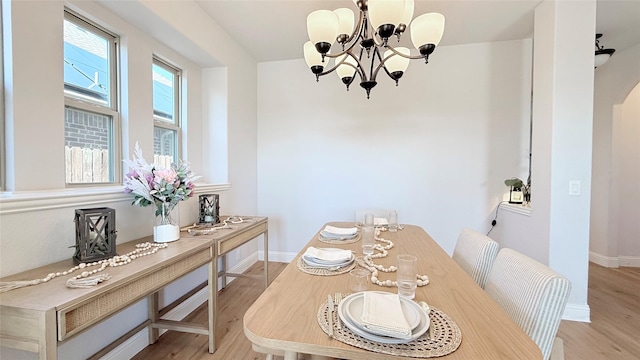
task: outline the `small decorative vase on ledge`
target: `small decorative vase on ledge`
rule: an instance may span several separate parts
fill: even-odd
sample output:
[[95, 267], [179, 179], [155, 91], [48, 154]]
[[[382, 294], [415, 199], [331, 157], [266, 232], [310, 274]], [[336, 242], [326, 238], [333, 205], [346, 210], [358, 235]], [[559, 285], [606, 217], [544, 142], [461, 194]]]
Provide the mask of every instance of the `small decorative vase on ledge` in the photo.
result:
[[156, 216], [156, 221], [153, 234], [154, 236], [154, 242], [161, 243], [171, 242], [180, 239], [179, 218], [179, 212], [177, 207], [177, 203], [164, 202], [157, 205], [155, 214]]

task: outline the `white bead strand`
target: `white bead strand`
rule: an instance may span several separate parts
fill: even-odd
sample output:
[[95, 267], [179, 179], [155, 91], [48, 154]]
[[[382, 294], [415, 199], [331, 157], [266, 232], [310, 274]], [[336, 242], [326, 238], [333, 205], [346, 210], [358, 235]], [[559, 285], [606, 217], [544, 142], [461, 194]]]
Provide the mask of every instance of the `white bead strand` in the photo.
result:
[[[70, 278], [67, 282], [67, 286], [71, 288], [80, 288], [94, 286], [101, 282], [108, 280], [111, 277], [107, 274], [92, 276], [99, 272], [103, 271], [108, 267], [113, 267], [126, 265], [130, 263], [135, 259], [144, 256], [154, 254], [161, 249], [167, 248], [169, 244], [163, 243], [155, 243], [146, 242], [135, 245], [134, 250], [126, 254], [113, 256], [112, 258], [100, 260], [96, 262], [86, 263], [81, 263], [63, 272], [49, 273], [45, 278], [25, 281], [0, 282], [0, 293], [23, 287], [45, 283], [57, 277], [68, 275], [78, 270], [82, 270], [81, 273]], [[99, 268], [89, 270], [89, 268], [100, 264]]]
[[[375, 244], [373, 249], [380, 251], [371, 255], [367, 255], [362, 258], [362, 260], [358, 260], [358, 265], [370, 271], [371, 273], [370, 279], [371, 283], [381, 286], [388, 287], [397, 287], [397, 282], [390, 280], [379, 280], [379, 271], [384, 273], [397, 272], [397, 267], [392, 265], [386, 268], [382, 265], [373, 263], [373, 258], [383, 258], [387, 256], [389, 251], [394, 245], [392, 241], [380, 237], [380, 229], [376, 228], [374, 238], [377, 241], [385, 243], [387, 245]], [[420, 287], [425, 286], [429, 284], [429, 279], [427, 275], [416, 274], [417, 282], [417, 286]]]

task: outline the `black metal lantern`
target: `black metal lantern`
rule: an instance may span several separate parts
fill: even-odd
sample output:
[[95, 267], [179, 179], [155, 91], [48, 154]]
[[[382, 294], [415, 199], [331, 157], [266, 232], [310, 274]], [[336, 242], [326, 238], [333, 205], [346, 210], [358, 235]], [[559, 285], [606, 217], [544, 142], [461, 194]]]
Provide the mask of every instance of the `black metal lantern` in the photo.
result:
[[91, 262], [109, 258], [116, 255], [116, 240], [115, 209], [105, 208], [81, 209], [75, 209], [76, 245], [76, 250], [73, 259], [75, 264]]
[[219, 194], [205, 194], [199, 196], [199, 203], [200, 207], [199, 216], [199, 223], [204, 224], [216, 224], [220, 222], [219, 217]]

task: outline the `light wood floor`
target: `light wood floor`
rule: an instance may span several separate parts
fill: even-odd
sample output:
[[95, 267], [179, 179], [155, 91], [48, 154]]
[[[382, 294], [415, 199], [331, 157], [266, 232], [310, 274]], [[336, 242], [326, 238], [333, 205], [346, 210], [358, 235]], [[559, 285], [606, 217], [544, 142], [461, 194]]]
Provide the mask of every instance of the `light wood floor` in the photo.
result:
[[[589, 360], [610, 359], [621, 360], [640, 359], [640, 268], [629, 268], [609, 269], [590, 263], [588, 302], [591, 312], [591, 323], [581, 323], [562, 320], [558, 336], [564, 340], [565, 360]], [[208, 354], [207, 336], [167, 331], [156, 344], [147, 347], [132, 359], [138, 360], [159, 359], [225, 359], [234, 360], [265, 359], [264, 355], [252, 351], [250, 343], [243, 334], [242, 318], [244, 313], [262, 292], [261, 284], [252, 279], [238, 278], [219, 294], [218, 349], [215, 354]], [[206, 324], [206, 303], [191, 315], [191, 321]], [[287, 264], [269, 263], [270, 277], [275, 278]], [[247, 273], [258, 274], [262, 273], [262, 265], [260, 261], [251, 267]]]

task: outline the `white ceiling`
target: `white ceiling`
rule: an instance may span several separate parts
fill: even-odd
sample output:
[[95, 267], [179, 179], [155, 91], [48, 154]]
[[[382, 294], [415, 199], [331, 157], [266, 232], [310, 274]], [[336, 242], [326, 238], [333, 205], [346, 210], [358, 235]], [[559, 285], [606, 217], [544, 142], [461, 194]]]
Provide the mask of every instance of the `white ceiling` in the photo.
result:
[[[331, 10], [342, 7], [356, 8], [351, 0], [332, 1], [322, 0], [198, 0], [197, 2], [205, 11], [249, 52], [259, 61], [269, 61], [302, 58], [302, 46], [308, 39], [306, 29], [306, 17], [310, 12], [320, 9], [327, 9]], [[533, 14], [535, 7], [543, 0], [416, 0], [414, 17], [427, 12], [441, 12], [446, 18], [445, 31], [440, 45], [452, 45], [512, 40], [533, 37]], [[598, 0], [596, 32], [605, 34], [600, 43], [608, 47], [620, 50], [640, 43], [640, 0]]]
[[[194, 0], [206, 13], [259, 62], [302, 58], [302, 45], [307, 41], [306, 16], [314, 10], [347, 7], [357, 10], [351, 0]], [[414, 17], [427, 12], [441, 12], [446, 18], [445, 31], [440, 45], [452, 45], [532, 38], [534, 9], [543, 0], [416, 0]], [[597, 0], [596, 32], [604, 34], [600, 44], [620, 51], [640, 43], [640, 0]], [[138, 1], [97, 0], [103, 5], [135, 25], [149, 31], [160, 39], [179, 49], [186, 55], [191, 52], [194, 59], [202, 58], [197, 49], [182, 48], [185, 42], [178, 39], [171, 40], [168, 32], [164, 31], [155, 19], [146, 18]], [[404, 34], [403, 43], [408, 42], [409, 34]], [[569, 1], [592, 1], [588, 0], [564, 0]]]

